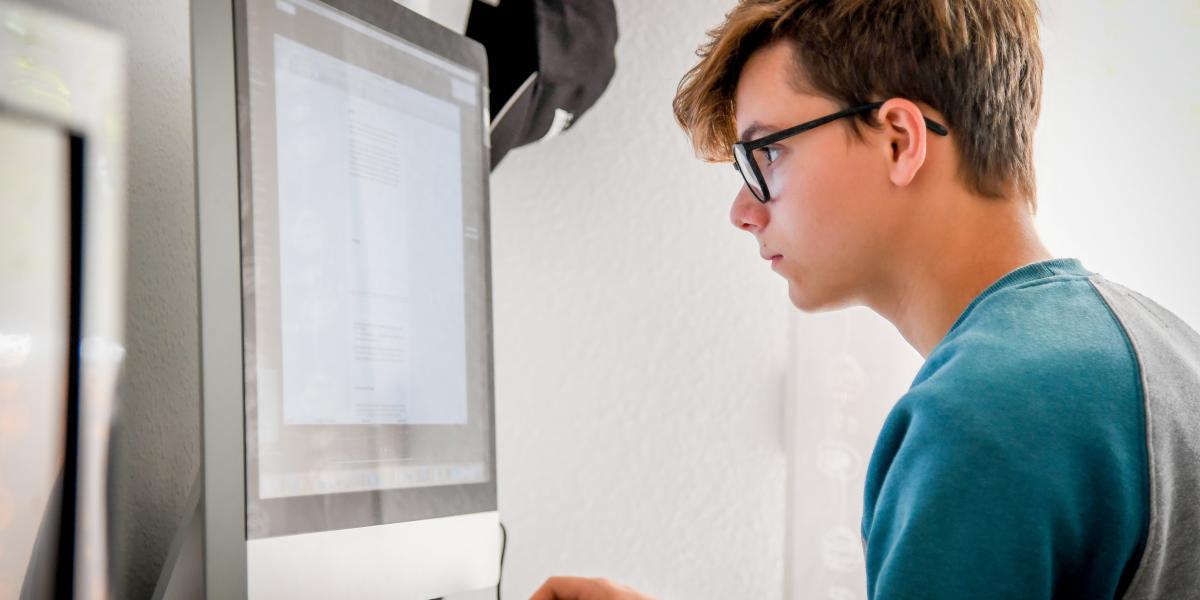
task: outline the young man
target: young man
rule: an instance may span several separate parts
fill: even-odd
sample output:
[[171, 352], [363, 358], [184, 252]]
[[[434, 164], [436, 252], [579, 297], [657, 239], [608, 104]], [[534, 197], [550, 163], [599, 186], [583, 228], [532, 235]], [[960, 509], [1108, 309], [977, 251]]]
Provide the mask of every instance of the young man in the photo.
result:
[[[675, 101], [676, 115], [704, 159], [733, 162], [747, 183], [732, 202], [731, 221], [758, 240], [761, 254], [788, 283], [791, 302], [806, 312], [864, 304], [892, 322], [926, 362], [883, 426], [867, 472], [862, 533], [871, 598], [1200, 598], [1200, 336], [1159, 305], [1088, 270], [1076, 259], [1053, 259], [1033, 228], [1036, 203], [1032, 147], [1040, 103], [1042, 64], [1034, 0], [742, 0], [699, 52], [700, 62], [684, 77]], [[535, 600], [643, 598], [635, 592], [598, 580], [554, 577], [534, 595]]]

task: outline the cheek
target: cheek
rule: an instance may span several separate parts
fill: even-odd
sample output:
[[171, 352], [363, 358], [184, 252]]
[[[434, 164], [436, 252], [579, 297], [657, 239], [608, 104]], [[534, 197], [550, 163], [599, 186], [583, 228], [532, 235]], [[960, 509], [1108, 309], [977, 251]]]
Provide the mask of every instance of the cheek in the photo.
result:
[[773, 226], [777, 224], [783, 247], [778, 250], [793, 259], [788, 267], [789, 274], [813, 284], [819, 281], [836, 286], [833, 280], [854, 279], [865, 263], [871, 263], [876, 259], [873, 255], [878, 244], [880, 214], [874, 204], [878, 197], [875, 182], [862, 174], [869, 165], [855, 161], [852, 151], [844, 154], [839, 152], [806, 169], [778, 178], [781, 183], [778, 207], [771, 216]]
[[885, 195], [881, 193], [879, 176], [871, 170], [877, 166], [870, 156], [865, 156], [866, 148], [852, 148], [847, 153], [838, 156], [836, 161], [829, 161], [825, 170], [814, 180], [814, 185], [820, 187], [821, 208], [825, 226], [837, 235], [845, 253], [854, 254], [863, 248], [872, 245], [872, 241], [880, 235], [879, 225], [885, 220], [889, 207], [885, 205]]
[[811, 171], [796, 169], [794, 173], [775, 177], [780, 182], [776, 214], [772, 214], [772, 221], [779, 225], [780, 233], [797, 257], [810, 262], [829, 249], [843, 235], [842, 196], [844, 189], [826, 173], [816, 170]]

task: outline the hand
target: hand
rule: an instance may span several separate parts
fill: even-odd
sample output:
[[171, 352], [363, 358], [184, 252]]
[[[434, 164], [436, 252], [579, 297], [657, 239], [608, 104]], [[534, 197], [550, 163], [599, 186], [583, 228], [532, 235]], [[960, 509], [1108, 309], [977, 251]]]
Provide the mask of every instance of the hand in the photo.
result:
[[651, 597], [624, 586], [603, 579], [574, 577], [551, 577], [531, 596], [530, 600], [655, 600]]

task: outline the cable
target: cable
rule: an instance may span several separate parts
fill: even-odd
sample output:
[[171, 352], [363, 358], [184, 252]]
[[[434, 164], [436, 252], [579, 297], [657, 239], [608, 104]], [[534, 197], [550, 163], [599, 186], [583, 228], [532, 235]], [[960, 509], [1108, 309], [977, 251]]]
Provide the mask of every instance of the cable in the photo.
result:
[[[496, 596], [497, 600], [501, 600], [501, 586], [503, 574], [503, 568], [504, 564], [508, 537], [506, 528], [502, 522], [499, 523], [502, 535], [502, 541], [500, 559], [500, 570], [496, 588]], [[435, 598], [431, 600], [445, 600], [442, 598]]]
[[508, 536], [506, 528], [502, 522], [499, 522], [502, 534], [502, 542], [500, 560], [500, 570], [496, 588], [496, 599], [501, 600], [501, 586], [503, 575], [503, 570]]

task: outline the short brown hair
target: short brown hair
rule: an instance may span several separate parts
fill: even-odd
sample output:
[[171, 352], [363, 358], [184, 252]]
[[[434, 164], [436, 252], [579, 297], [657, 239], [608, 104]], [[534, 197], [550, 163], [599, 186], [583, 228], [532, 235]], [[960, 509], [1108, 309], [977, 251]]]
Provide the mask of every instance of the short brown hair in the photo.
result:
[[[989, 198], [1018, 194], [1035, 207], [1033, 136], [1040, 108], [1042, 62], [1035, 0], [741, 0], [696, 52], [701, 60], [682, 78], [673, 104], [676, 118], [691, 137], [698, 156], [709, 161], [731, 161], [730, 145], [736, 141], [733, 99], [741, 69], [754, 51], [781, 41], [791, 45], [797, 70], [792, 79], [798, 91], [808, 87], [848, 106], [896, 97], [922, 102], [943, 113], [961, 156], [960, 176], [971, 190]], [[874, 124], [872, 115], [863, 119]]]

